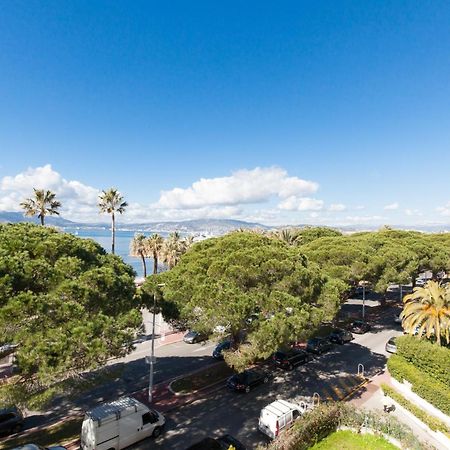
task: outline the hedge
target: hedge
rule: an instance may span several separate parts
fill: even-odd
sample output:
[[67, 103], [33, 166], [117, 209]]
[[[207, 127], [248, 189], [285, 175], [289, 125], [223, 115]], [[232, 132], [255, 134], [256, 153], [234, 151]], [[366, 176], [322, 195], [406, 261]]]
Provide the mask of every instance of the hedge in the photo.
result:
[[439, 346], [436, 344], [426, 340], [411, 336], [403, 336], [396, 338], [397, 354], [403, 357], [409, 362], [440, 382], [450, 386], [450, 348]]
[[412, 391], [433, 405], [445, 414], [450, 415], [450, 387], [432, 377], [410, 363], [400, 355], [393, 355], [388, 359], [387, 366], [392, 377], [401, 382], [405, 379], [412, 384]]
[[326, 403], [318, 406], [300, 417], [291, 428], [281, 433], [279, 437], [273, 441], [267, 446], [259, 446], [257, 450], [307, 450], [318, 442], [337, 430], [338, 426], [346, 426], [357, 430], [364, 426], [368, 427], [376, 432], [382, 433], [390, 436], [400, 441], [403, 447], [408, 449], [421, 450], [428, 448], [420, 443], [409, 428], [398, 421], [395, 417], [363, 410], [359, 410], [348, 404], [342, 403]]
[[428, 414], [423, 410], [408, 400], [401, 394], [393, 388], [385, 384], [382, 384], [381, 387], [384, 393], [386, 394], [410, 412], [424, 423], [431, 429], [435, 431], [440, 431], [444, 433], [449, 433], [450, 430], [445, 423], [438, 419]]

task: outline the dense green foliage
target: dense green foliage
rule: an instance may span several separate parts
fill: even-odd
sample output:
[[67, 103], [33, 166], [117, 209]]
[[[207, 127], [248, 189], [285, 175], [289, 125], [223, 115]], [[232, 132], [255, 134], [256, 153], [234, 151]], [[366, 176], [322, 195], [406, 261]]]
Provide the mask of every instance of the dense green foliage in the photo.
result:
[[135, 304], [134, 272], [131, 267], [123, 263], [121, 259], [108, 254], [94, 241], [81, 239], [54, 229], [27, 224], [0, 225], [0, 343], [11, 342], [18, 344], [17, 359], [21, 377], [26, 380], [47, 384], [77, 372], [95, 367], [106, 362], [108, 358], [125, 354], [130, 350], [133, 337], [141, 322], [141, 316]]
[[435, 417], [431, 416], [421, 408], [417, 406], [408, 400], [401, 394], [393, 388], [386, 384], [382, 384], [381, 387], [384, 393], [390, 397], [399, 404], [403, 407], [409, 411], [420, 420], [426, 424], [431, 429], [435, 431], [440, 431], [444, 433], [448, 433], [450, 431], [446, 424], [440, 420]]
[[436, 273], [442, 270], [450, 271], [450, 234], [428, 234], [387, 229], [383, 229], [377, 232], [367, 232], [348, 235], [321, 237], [304, 244], [300, 243], [299, 248], [310, 260], [319, 264], [330, 276], [339, 278], [349, 284], [362, 280], [370, 281], [378, 292], [384, 292], [390, 282], [404, 282], [413, 281], [422, 270], [431, 270]]
[[[153, 290], [155, 281], [165, 283], [163, 290], [166, 307], [171, 304], [179, 318], [186, 319], [191, 327], [199, 331], [210, 333], [219, 327], [225, 327], [238, 345], [243, 338], [242, 331], [246, 330], [245, 340], [251, 344], [245, 346], [246, 351], [234, 353], [247, 363], [260, 357], [267, 357], [283, 343], [308, 337], [322, 321], [332, 319], [336, 313], [340, 303], [340, 297], [345, 287], [342, 282], [324, 277], [317, 265], [308, 263], [307, 259], [298, 250], [279, 241], [253, 233], [237, 232], [219, 238], [209, 239], [196, 244], [181, 259], [180, 263], [173, 269], [148, 282], [144, 289]], [[237, 368], [245, 367], [234, 360], [232, 364]]]
[[279, 437], [273, 441], [266, 447], [259, 446], [258, 450], [265, 448], [268, 450], [306, 450], [310, 448], [320, 441], [336, 431], [339, 426], [344, 426], [349, 427], [357, 431], [366, 425], [375, 432], [382, 433], [396, 439], [401, 442], [404, 448], [419, 450], [424, 448], [413, 434], [409, 428], [399, 422], [395, 417], [376, 413], [365, 410], [359, 410], [347, 403], [324, 403], [311, 410], [297, 420], [291, 428], [281, 433]]
[[412, 336], [402, 336], [397, 338], [396, 337], [397, 354], [401, 356], [407, 361], [432, 377], [450, 387], [450, 348], [437, 346], [437, 345], [428, 341], [422, 340]]
[[405, 379], [412, 384], [412, 391], [433, 405], [444, 413], [450, 416], [450, 389], [448, 385], [437, 380], [413, 365], [400, 355], [393, 355], [388, 359], [387, 366], [392, 377], [401, 382]]

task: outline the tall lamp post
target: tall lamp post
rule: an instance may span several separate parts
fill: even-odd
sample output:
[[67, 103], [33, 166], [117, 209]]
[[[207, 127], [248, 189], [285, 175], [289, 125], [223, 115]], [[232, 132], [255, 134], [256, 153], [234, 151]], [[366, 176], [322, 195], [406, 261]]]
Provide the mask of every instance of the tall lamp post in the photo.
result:
[[365, 309], [366, 291], [366, 286], [369, 285], [369, 282], [364, 280], [359, 282], [359, 285], [362, 286], [363, 290], [362, 314], [362, 318], [364, 321], [365, 317]]
[[[153, 389], [153, 385], [154, 365], [156, 361], [154, 354], [155, 332], [156, 310], [156, 297], [157, 293], [155, 292], [153, 296], [153, 306], [152, 329], [152, 334], [151, 351], [151, 355], [149, 360], [150, 370], [149, 379], [148, 400], [151, 404], [153, 399], [152, 393]], [[161, 287], [165, 286], [165, 284], [159, 284], [156, 286]]]

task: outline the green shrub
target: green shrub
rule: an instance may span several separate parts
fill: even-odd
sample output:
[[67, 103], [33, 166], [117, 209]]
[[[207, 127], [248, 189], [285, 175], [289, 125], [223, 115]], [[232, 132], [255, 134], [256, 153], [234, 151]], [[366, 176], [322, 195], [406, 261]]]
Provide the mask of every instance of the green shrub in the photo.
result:
[[386, 394], [410, 412], [433, 430], [436, 431], [440, 431], [444, 433], [450, 432], [450, 429], [440, 420], [434, 417], [429, 415], [419, 407], [415, 405], [393, 388], [385, 384], [382, 384], [381, 387], [384, 393]]
[[450, 348], [439, 346], [436, 344], [426, 340], [411, 336], [403, 336], [396, 339], [397, 350], [397, 354], [403, 357], [410, 363], [419, 368], [435, 379], [450, 386]]
[[433, 405], [444, 413], [450, 416], [450, 388], [445, 384], [437, 380], [408, 362], [406, 359], [398, 355], [393, 355], [388, 360], [387, 366], [392, 377], [401, 382], [405, 379], [412, 384], [412, 391]]

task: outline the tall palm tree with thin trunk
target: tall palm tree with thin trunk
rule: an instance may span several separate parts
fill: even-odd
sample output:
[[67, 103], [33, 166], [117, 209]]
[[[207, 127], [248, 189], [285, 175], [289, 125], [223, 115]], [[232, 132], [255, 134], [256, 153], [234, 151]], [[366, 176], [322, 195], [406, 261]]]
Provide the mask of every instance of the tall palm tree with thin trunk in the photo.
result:
[[99, 201], [98, 206], [101, 213], [106, 213], [111, 214], [111, 218], [112, 224], [111, 223], [112, 241], [112, 254], [116, 253], [115, 252], [115, 213], [123, 214], [129, 203], [125, 202], [121, 194], [115, 188], [111, 188], [107, 191], [103, 190], [99, 197]]
[[158, 270], [158, 264], [161, 253], [163, 247], [164, 241], [163, 237], [156, 233], [154, 233], [145, 240], [146, 250], [147, 254], [153, 256], [153, 274], [156, 274]]
[[174, 232], [169, 234], [168, 238], [164, 242], [164, 244], [161, 251], [163, 262], [167, 264], [168, 268], [171, 269], [178, 263], [181, 256], [184, 252], [184, 245], [181, 236], [178, 232]]
[[34, 188], [34, 198], [29, 198], [19, 204], [25, 210], [24, 215], [27, 216], [33, 216], [38, 215], [39, 220], [40, 218], [41, 225], [45, 225], [45, 215], [59, 215], [58, 209], [62, 206], [60, 202], [55, 199], [56, 194], [49, 190], [39, 189]]
[[425, 333], [428, 339], [434, 334], [437, 344], [441, 346], [441, 336], [445, 337], [447, 344], [450, 343], [450, 285], [444, 286], [435, 281], [430, 281], [423, 287], [415, 287], [413, 293], [404, 297], [404, 308], [401, 314], [403, 328], [410, 334], [416, 334], [420, 337]]
[[130, 255], [136, 257], [140, 257], [142, 262], [143, 267], [143, 271], [144, 279], [147, 275], [145, 258], [148, 256], [147, 253], [146, 237], [141, 233], [136, 233], [130, 243]]

